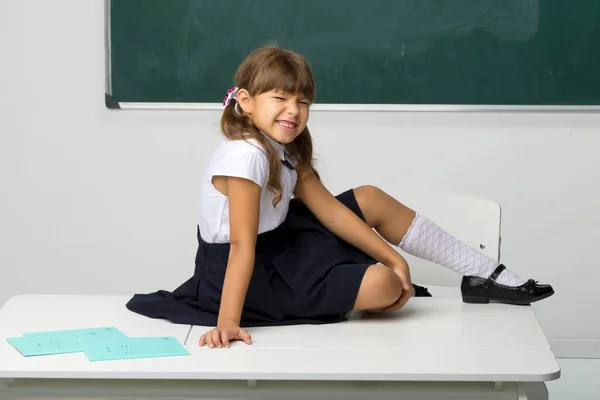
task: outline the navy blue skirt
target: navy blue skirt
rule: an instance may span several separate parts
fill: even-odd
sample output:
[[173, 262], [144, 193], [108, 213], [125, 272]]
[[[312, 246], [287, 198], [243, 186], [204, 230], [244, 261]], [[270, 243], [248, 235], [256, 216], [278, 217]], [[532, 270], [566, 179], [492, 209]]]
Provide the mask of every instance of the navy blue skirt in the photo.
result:
[[[363, 277], [368, 267], [377, 261], [333, 234], [321, 224], [305, 205], [292, 199], [286, 219], [277, 229], [257, 235], [255, 264], [244, 305], [240, 323], [242, 327], [332, 323], [344, 321], [352, 309]], [[163, 290], [148, 294], [135, 294], [126, 306], [129, 310], [148, 317], [166, 319], [174, 323], [210, 326], [216, 326], [221, 296], [230, 247], [229, 243], [219, 244], [205, 243], [197, 232], [198, 246], [193, 277], [171, 292]], [[353, 190], [349, 190], [335, 197], [364, 220], [363, 215], [355, 198]]]

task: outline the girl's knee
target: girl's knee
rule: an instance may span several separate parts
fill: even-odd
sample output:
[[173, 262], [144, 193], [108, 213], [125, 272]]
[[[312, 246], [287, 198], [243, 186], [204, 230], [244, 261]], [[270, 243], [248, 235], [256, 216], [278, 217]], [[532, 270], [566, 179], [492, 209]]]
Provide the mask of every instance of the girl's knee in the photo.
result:
[[372, 185], [363, 185], [353, 189], [355, 197], [359, 205], [367, 203], [378, 196], [384, 192], [377, 187]]
[[355, 199], [362, 213], [366, 223], [373, 228], [377, 226], [381, 221], [381, 211], [378, 206], [379, 200], [384, 192], [375, 186], [369, 185], [364, 185], [353, 189]]
[[402, 283], [400, 277], [391, 269], [381, 264], [374, 264], [369, 267], [366, 272], [361, 283], [357, 297], [354, 306], [354, 310], [377, 310], [386, 308], [396, 302], [402, 293]]

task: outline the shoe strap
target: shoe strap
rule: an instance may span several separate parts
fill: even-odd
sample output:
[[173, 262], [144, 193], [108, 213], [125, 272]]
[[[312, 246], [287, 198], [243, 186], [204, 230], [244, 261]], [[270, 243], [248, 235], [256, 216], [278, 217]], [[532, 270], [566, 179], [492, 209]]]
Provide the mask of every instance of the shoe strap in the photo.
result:
[[500, 264], [489, 277], [489, 279], [495, 281], [500, 274], [502, 272], [507, 268], [502, 264]]

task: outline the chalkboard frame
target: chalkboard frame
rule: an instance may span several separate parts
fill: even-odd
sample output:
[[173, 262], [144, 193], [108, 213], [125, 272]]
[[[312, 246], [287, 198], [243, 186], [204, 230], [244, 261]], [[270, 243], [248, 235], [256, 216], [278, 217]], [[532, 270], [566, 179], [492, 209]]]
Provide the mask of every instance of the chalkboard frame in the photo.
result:
[[[484, 105], [468, 104], [361, 104], [354, 103], [338, 104], [316, 103], [311, 106], [311, 111], [352, 111], [375, 112], [495, 112], [499, 113], [508, 112], [522, 112], [527, 113], [532, 112], [551, 113], [560, 112], [575, 113], [579, 112], [586, 113], [600, 113], [600, 105], [500, 105], [488, 104]], [[210, 103], [206, 102], [201, 103], [153, 102], [120, 102], [113, 100], [112, 81], [111, 40], [111, 0], [104, 0], [104, 24], [105, 46], [105, 96], [104, 101], [106, 108], [113, 110], [221, 110], [223, 107], [221, 102]]]

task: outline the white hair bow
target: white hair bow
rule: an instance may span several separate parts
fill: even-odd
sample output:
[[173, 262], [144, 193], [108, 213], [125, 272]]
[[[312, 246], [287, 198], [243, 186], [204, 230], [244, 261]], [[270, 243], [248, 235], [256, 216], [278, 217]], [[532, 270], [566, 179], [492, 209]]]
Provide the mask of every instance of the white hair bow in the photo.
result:
[[224, 107], [226, 107], [230, 104], [231, 100], [233, 100], [237, 101], [237, 94], [239, 90], [239, 88], [238, 87], [234, 87], [230, 89], [229, 89], [227, 93], [223, 102]]

